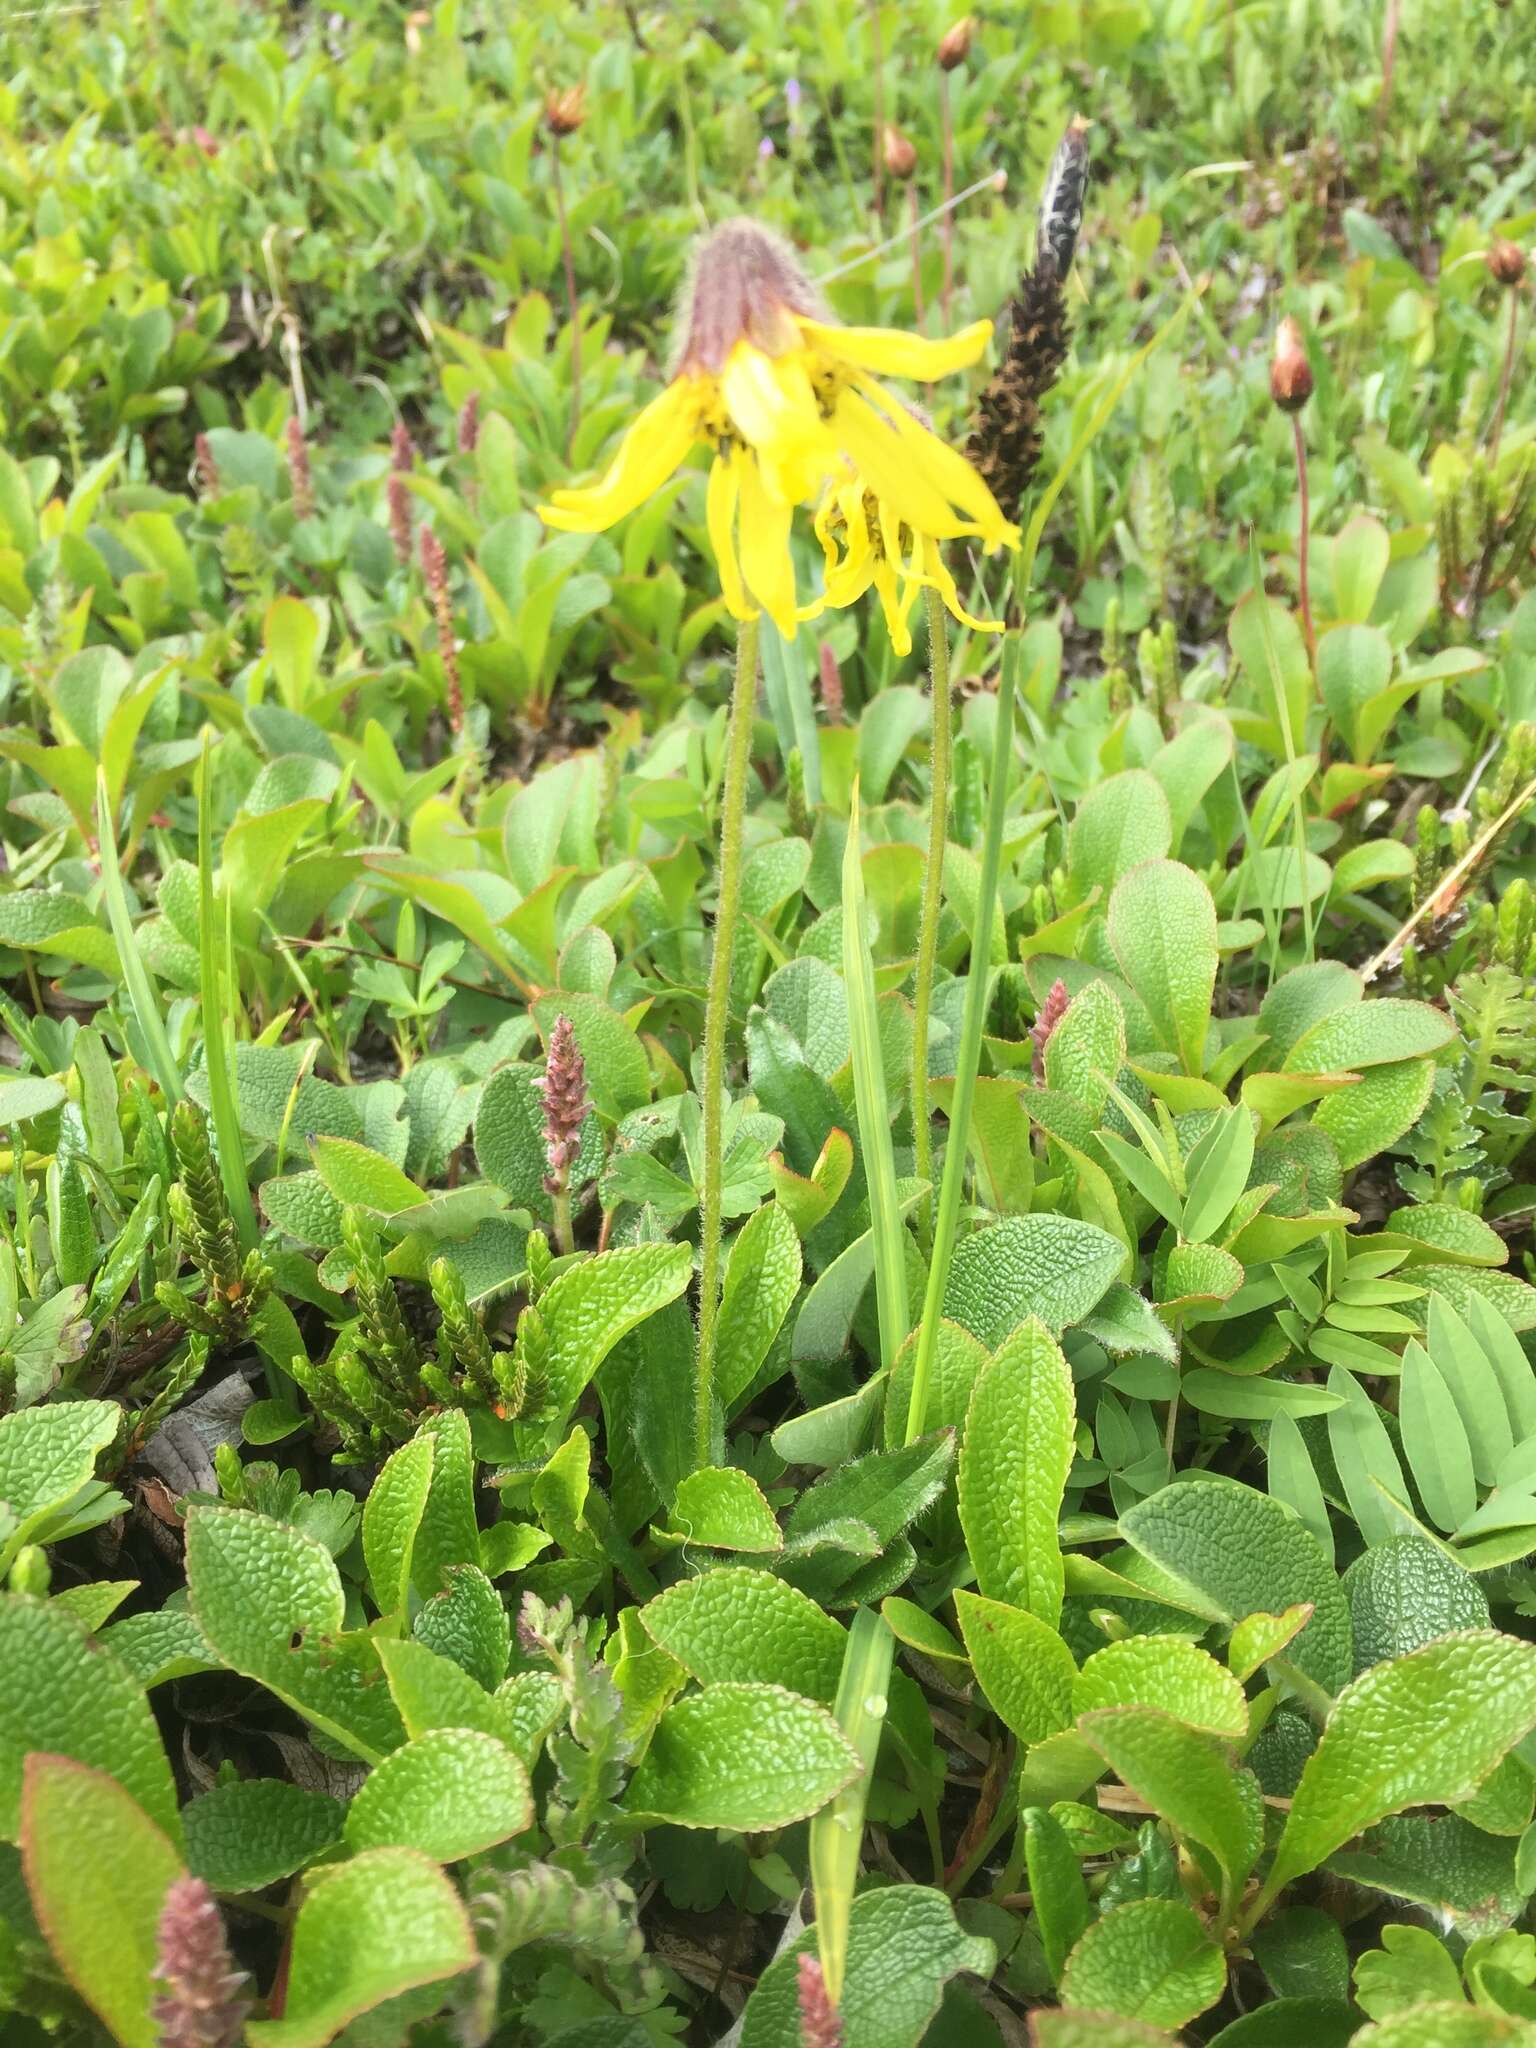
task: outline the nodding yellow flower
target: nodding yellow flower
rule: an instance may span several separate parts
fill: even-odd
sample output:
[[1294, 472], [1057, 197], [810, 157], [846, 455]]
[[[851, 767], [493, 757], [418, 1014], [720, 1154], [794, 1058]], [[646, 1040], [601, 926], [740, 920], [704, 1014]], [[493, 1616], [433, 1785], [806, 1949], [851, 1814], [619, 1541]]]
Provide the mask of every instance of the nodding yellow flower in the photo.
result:
[[727, 606], [741, 620], [765, 611], [787, 638], [825, 603], [843, 604], [874, 582], [884, 601], [890, 584], [882, 538], [880, 570], [864, 577], [845, 561], [823, 599], [798, 608], [789, 533], [794, 507], [830, 491], [833, 509], [853, 487], [876, 500], [880, 532], [908, 538], [913, 587], [933, 581], [962, 618], [936, 543], [959, 536], [975, 536], [986, 549], [1018, 545], [1018, 534], [975, 469], [887, 392], [873, 372], [929, 381], [974, 364], [986, 347], [992, 324], [978, 321], [947, 340], [932, 341], [888, 329], [839, 327], [827, 320], [811, 286], [777, 238], [751, 221], [737, 220], [713, 232], [700, 248], [672, 381], [635, 417], [603, 479], [589, 487], [557, 490], [540, 515], [553, 528], [590, 533], [608, 528], [662, 488], [698, 441], [714, 449], [706, 496], [707, 523]]
[[1003, 631], [1003, 622], [977, 618], [966, 611], [935, 536], [913, 531], [889, 501], [868, 490], [860, 477], [830, 487], [815, 516], [815, 530], [826, 555], [825, 602], [836, 609], [848, 606], [873, 586], [881, 603], [893, 649], [899, 656], [908, 654], [912, 645], [908, 616], [920, 589], [935, 588], [952, 616], [974, 631]]

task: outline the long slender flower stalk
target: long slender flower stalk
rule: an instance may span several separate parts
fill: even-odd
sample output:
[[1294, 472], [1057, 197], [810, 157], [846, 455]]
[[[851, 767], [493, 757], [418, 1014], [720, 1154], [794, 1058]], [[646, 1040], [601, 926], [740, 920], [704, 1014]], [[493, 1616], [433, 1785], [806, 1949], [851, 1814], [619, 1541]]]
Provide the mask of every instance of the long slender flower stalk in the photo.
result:
[[964, 16], [940, 38], [937, 50], [942, 142], [942, 213], [941, 236], [943, 260], [941, 295], [942, 320], [946, 328], [950, 322], [953, 285], [954, 131], [949, 74], [964, 63], [969, 53], [973, 35], [972, 17]]
[[720, 1264], [723, 1179], [723, 1121], [732, 942], [739, 907], [741, 852], [757, 682], [758, 632], [756, 621], [746, 621], [739, 627], [736, 666], [729, 719], [721, 809], [719, 879], [705, 1025], [703, 1087], [703, 1170], [698, 1337], [695, 1389], [695, 1455], [700, 1468], [712, 1462], [716, 1344], [720, 1297]]
[[1271, 393], [1275, 404], [1291, 418], [1299, 500], [1298, 567], [1298, 598], [1304, 635], [1310, 659], [1316, 660], [1316, 641], [1310, 602], [1309, 558], [1310, 552], [1310, 497], [1306, 450], [1300, 415], [1313, 390], [1313, 377], [1299, 326], [1293, 318], [1287, 317], [1279, 323], [1271, 366]]
[[548, 94], [545, 104], [545, 121], [550, 137], [551, 182], [555, 201], [571, 337], [571, 404], [567, 448], [574, 446], [582, 414], [582, 348], [580, 310], [575, 277], [574, 259], [563, 187], [561, 148], [563, 139], [579, 130], [585, 120], [585, 91], [581, 85]]
[[[932, 1137], [929, 1110], [928, 1055], [931, 1010], [942, 899], [952, 748], [952, 716], [947, 624], [939, 594], [930, 587], [926, 595], [931, 684], [930, 799], [929, 845], [920, 918], [914, 985], [912, 1100], [916, 1177], [929, 1180], [932, 1170]], [[975, 943], [983, 943], [979, 931]]]

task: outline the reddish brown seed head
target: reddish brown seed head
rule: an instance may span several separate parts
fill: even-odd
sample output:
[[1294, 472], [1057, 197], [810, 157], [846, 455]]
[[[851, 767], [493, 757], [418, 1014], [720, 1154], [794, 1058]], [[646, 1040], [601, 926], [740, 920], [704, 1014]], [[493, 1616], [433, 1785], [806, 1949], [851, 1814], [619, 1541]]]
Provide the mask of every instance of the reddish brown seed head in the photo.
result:
[[1508, 287], [1516, 286], [1522, 281], [1526, 268], [1526, 254], [1519, 245], [1509, 240], [1502, 239], [1494, 242], [1485, 258], [1488, 269], [1497, 282]]
[[578, 84], [567, 88], [551, 90], [546, 96], [544, 104], [544, 117], [547, 128], [558, 138], [576, 133], [583, 126], [586, 114], [584, 84]]
[[917, 167], [917, 150], [911, 140], [893, 123], [887, 123], [884, 129], [882, 141], [883, 159], [887, 172], [896, 179], [905, 180], [912, 176]]
[[1293, 318], [1287, 316], [1278, 327], [1271, 364], [1270, 383], [1272, 398], [1278, 407], [1288, 413], [1297, 412], [1306, 404], [1314, 389], [1314, 379], [1299, 326]]
[[937, 47], [937, 61], [944, 72], [952, 71], [964, 63], [971, 49], [975, 26], [973, 17], [966, 15], [953, 24], [941, 38]]

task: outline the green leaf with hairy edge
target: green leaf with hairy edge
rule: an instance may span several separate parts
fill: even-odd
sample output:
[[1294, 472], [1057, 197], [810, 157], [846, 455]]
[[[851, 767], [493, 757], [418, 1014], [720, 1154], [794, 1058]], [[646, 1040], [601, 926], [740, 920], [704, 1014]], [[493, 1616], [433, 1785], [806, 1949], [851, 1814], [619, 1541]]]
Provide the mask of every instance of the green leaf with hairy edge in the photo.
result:
[[1404, 1060], [1367, 1069], [1356, 1084], [1327, 1096], [1312, 1113], [1312, 1125], [1332, 1137], [1346, 1172], [1392, 1146], [1416, 1121], [1426, 1106], [1433, 1089], [1434, 1063], [1428, 1058]]
[[1238, 1679], [1198, 1645], [1179, 1635], [1150, 1635], [1124, 1638], [1090, 1654], [1074, 1678], [1072, 1706], [1075, 1716], [1124, 1705], [1153, 1706], [1196, 1728], [1233, 1739], [1247, 1737], [1249, 1722], [1247, 1703]]
[[1406, 1533], [1392, 1536], [1366, 1550], [1347, 1570], [1342, 1583], [1351, 1609], [1356, 1675], [1388, 1659], [1404, 1656], [1447, 1633], [1489, 1626], [1488, 1600], [1475, 1579], [1427, 1537]]
[[1150, 1354], [1176, 1364], [1179, 1359], [1178, 1340], [1144, 1297], [1117, 1281], [1089, 1314], [1080, 1319], [1077, 1327], [1116, 1357]]
[[829, 1702], [835, 1698], [843, 1659], [847, 1631], [806, 1594], [765, 1572], [733, 1565], [680, 1581], [640, 1608], [640, 1618], [649, 1636], [702, 1684], [732, 1681], [781, 1684], [816, 1701]]
[[366, 1145], [343, 1137], [320, 1136], [311, 1140], [311, 1155], [322, 1182], [335, 1201], [386, 1216], [421, 1204], [425, 1194], [394, 1163]]
[[8, 1570], [16, 1555], [53, 1512], [65, 1504], [93, 1479], [98, 1454], [114, 1439], [122, 1420], [122, 1410], [114, 1402], [61, 1400], [0, 1415], [0, 1499], [16, 1519], [0, 1549], [0, 1573]]
[[1329, 1441], [1338, 1475], [1354, 1519], [1368, 1545], [1402, 1532], [1402, 1521], [1377, 1488], [1384, 1487], [1397, 1502], [1408, 1503], [1408, 1490], [1388, 1431], [1368, 1393], [1348, 1369], [1337, 1365], [1329, 1369], [1328, 1390], [1343, 1396], [1343, 1404], [1328, 1415]]
[[1068, 1953], [1094, 1918], [1078, 1855], [1060, 1822], [1046, 1809], [1032, 1806], [1019, 1815], [1024, 1834], [1025, 1866], [1037, 1926], [1052, 1982], [1059, 1980]]
[[[973, 1388], [988, 1359], [988, 1353], [972, 1334], [959, 1324], [940, 1318], [930, 1373], [926, 1420], [930, 1429], [952, 1429], [961, 1443]], [[883, 1425], [886, 1447], [893, 1448], [904, 1442], [919, 1333], [915, 1330], [902, 1345], [886, 1382]]]
[[433, 1448], [427, 1499], [412, 1540], [410, 1562], [412, 1584], [420, 1597], [427, 1598], [444, 1588], [448, 1566], [478, 1562], [480, 1553], [474, 1494], [475, 1462], [468, 1419], [462, 1410], [448, 1409], [430, 1417], [419, 1429], [416, 1441], [429, 1441]]
[[545, 1381], [550, 1401], [563, 1423], [603, 1359], [625, 1334], [684, 1292], [693, 1274], [693, 1253], [687, 1244], [654, 1244], [612, 1249], [581, 1261], [558, 1274], [538, 1303], [551, 1342]]
[[353, 2020], [406, 1991], [458, 1975], [475, 1964], [476, 1947], [467, 1912], [455, 1887], [438, 1864], [409, 1847], [373, 1849], [314, 1874], [294, 1924], [283, 2019], [248, 2022], [250, 2048], [322, 2048]]
[[1126, 1031], [1121, 1004], [1107, 981], [1093, 981], [1075, 995], [1045, 1043], [1044, 1074], [1046, 1087], [1076, 1102], [1094, 1125], [1102, 1118], [1111, 1087], [1124, 1064], [1126, 1055]]
[[412, 1625], [412, 1636], [458, 1664], [489, 1691], [506, 1676], [511, 1646], [511, 1623], [506, 1606], [487, 1575], [474, 1563], [446, 1567], [446, 1587], [423, 1604]]
[[669, 1526], [690, 1542], [708, 1547], [758, 1554], [772, 1554], [783, 1548], [783, 1535], [763, 1491], [748, 1473], [733, 1467], [713, 1467], [693, 1472], [678, 1485], [668, 1520]]
[[418, 1849], [439, 1863], [450, 1863], [481, 1852], [526, 1830], [533, 1816], [527, 1769], [504, 1744], [484, 1732], [467, 1728], [441, 1728], [408, 1741], [371, 1772], [346, 1811], [344, 1837], [352, 1852], [398, 1846]]
[[730, 1682], [710, 1685], [673, 1703], [662, 1712], [649, 1746], [623, 1797], [622, 1805], [629, 1816], [689, 1827], [759, 1832], [809, 1817], [853, 1779], [860, 1759], [828, 1712], [780, 1685]]
[[785, 1536], [790, 1539], [807, 1539], [819, 1530], [851, 1519], [872, 1529], [881, 1548], [890, 1543], [933, 1503], [943, 1489], [954, 1455], [954, 1439], [948, 1432], [935, 1432], [893, 1449], [873, 1451], [823, 1475], [801, 1494], [785, 1518]]
[[965, 1442], [956, 1468], [959, 1512], [979, 1591], [988, 1599], [1024, 1608], [1053, 1629], [1059, 1624], [1065, 1582], [1057, 1524], [1074, 1453], [1075, 1399], [1071, 1373], [1062, 1352], [1042, 1322], [1030, 1318], [1006, 1339], [977, 1381], [968, 1412]]
[[1226, 1963], [1189, 1906], [1162, 1899], [1141, 1899], [1113, 1908], [1086, 1931], [1071, 1953], [1059, 1986], [1063, 2002], [1177, 2029], [1216, 2003], [1226, 1985]]
[[1079, 1732], [1125, 1783], [1178, 1832], [1209, 1850], [1223, 1871], [1222, 1919], [1230, 1917], [1244, 1881], [1257, 1859], [1263, 1840], [1263, 1803], [1258, 1781], [1249, 1772], [1235, 1767], [1228, 1748], [1158, 1708], [1130, 1705], [1097, 1710], [1079, 1719]]
[[1181, 863], [1155, 859], [1133, 869], [1117, 883], [1108, 906], [1108, 936], [1121, 971], [1147, 1009], [1165, 1049], [1178, 1055], [1187, 1074], [1201, 1074], [1218, 958], [1215, 906], [1206, 883]]
[[962, 1634], [977, 1679], [997, 1715], [1022, 1743], [1036, 1743], [1068, 1726], [1072, 1717], [1072, 1692], [1076, 1669], [1070, 1650], [1053, 1628], [1028, 1612], [959, 1589], [954, 1597]]
[[1536, 1725], [1536, 1646], [1488, 1629], [1448, 1635], [1400, 1658], [1375, 1665], [1345, 1688], [1335, 1702], [1319, 1742], [1303, 1769], [1288, 1819], [1261, 1897], [1265, 1902], [1373, 1823], [1411, 1806], [1454, 1803], [1471, 1797], [1508, 1751]]
[[1450, 1017], [1426, 1003], [1399, 998], [1382, 997], [1335, 1012], [1312, 1026], [1288, 1051], [1282, 1072], [1341, 1074], [1436, 1053], [1456, 1037], [1456, 1026]]
[[403, 1739], [403, 1727], [379, 1675], [374, 1646], [365, 1638], [344, 1635], [344, 1595], [334, 1559], [322, 1544], [296, 1529], [245, 1510], [199, 1504], [187, 1513], [187, 1575], [194, 1618], [217, 1656], [232, 1669], [267, 1688], [364, 1761], [373, 1764]]
[[1284, 1504], [1236, 1481], [1207, 1475], [1178, 1481], [1128, 1509], [1120, 1518], [1121, 1532], [1138, 1551], [1208, 1601], [1211, 1617], [1231, 1625], [1248, 1614], [1303, 1602], [1313, 1604], [1313, 1617], [1294, 1642], [1291, 1662], [1330, 1693], [1347, 1680], [1353, 1662], [1348, 1608], [1330, 1563], [1313, 1536]]
[[113, 1777], [65, 1756], [42, 1753], [28, 1757], [21, 1799], [22, 1860], [33, 1911], [65, 1976], [123, 2048], [155, 2048], [162, 2036], [152, 2013], [159, 1918], [170, 1885], [185, 1874], [175, 1845]]
[[1425, 1348], [1411, 1339], [1404, 1349], [1399, 1390], [1399, 1416], [1404, 1454], [1409, 1461], [1426, 1514], [1432, 1523], [1447, 1534], [1458, 1528], [1479, 1506], [1470, 1442], [1450, 1390]]
[[346, 1810], [342, 1802], [283, 1780], [247, 1779], [216, 1786], [190, 1801], [182, 1812], [190, 1871], [221, 1893], [238, 1894], [260, 1890], [301, 1870], [341, 1839]]
[[1238, 1622], [1232, 1630], [1227, 1651], [1229, 1667], [1237, 1679], [1244, 1683], [1267, 1662], [1281, 1653], [1310, 1618], [1310, 1607], [1305, 1603], [1298, 1603], [1278, 1614], [1256, 1613]]
[[491, 1694], [456, 1662], [414, 1639], [394, 1641], [380, 1641], [378, 1654], [390, 1693], [408, 1738], [413, 1740], [440, 1728], [469, 1728], [494, 1737], [531, 1767], [532, 1758], [515, 1696], [509, 1689], [517, 1684], [515, 1680]]
[[1503, 1238], [1484, 1219], [1451, 1203], [1427, 1203], [1395, 1210], [1373, 1237], [1382, 1248], [1407, 1248], [1409, 1256], [1403, 1277], [1411, 1277], [1412, 1266], [1419, 1261], [1463, 1263], [1484, 1268], [1507, 1265], [1510, 1251]]
[[926, 1610], [899, 1596], [891, 1596], [881, 1602], [882, 1616], [899, 1642], [942, 1665], [964, 1666], [967, 1660], [962, 1646], [945, 1626]]
[[786, 1210], [773, 1201], [753, 1213], [733, 1241], [727, 1261], [717, 1330], [718, 1392], [727, 1412], [747, 1393], [795, 1300], [800, 1285], [803, 1263], [799, 1237]]
[[1107, 892], [1122, 875], [1143, 862], [1167, 857], [1172, 844], [1173, 829], [1169, 801], [1159, 781], [1145, 769], [1128, 769], [1095, 783], [1083, 794], [1068, 833], [1068, 869], [1075, 893], [1081, 897], [1097, 885]]
[[[843, 2048], [910, 2048], [925, 2037], [948, 1980], [964, 1970], [986, 1978], [995, 1966], [996, 1952], [991, 1941], [963, 1933], [949, 1899], [940, 1891], [909, 1884], [864, 1892], [852, 1902], [849, 1919], [846, 1970], [839, 2010], [843, 2028]], [[740, 2048], [802, 2048], [797, 1974], [800, 1955], [816, 1953], [816, 1931], [811, 1927], [765, 1968], [748, 2001], [742, 2023]]]
[[110, 1652], [93, 1641], [82, 1623], [58, 1605], [19, 1595], [0, 1595], [0, 1840], [16, 1841], [24, 1757], [32, 1751], [51, 1752], [112, 1775], [175, 1844], [182, 1840], [174, 1784], [157, 1723], [141, 1686]]
[[431, 1435], [419, 1435], [395, 1451], [384, 1464], [369, 1491], [362, 1513], [362, 1543], [371, 1589], [380, 1614], [387, 1617], [404, 1612], [411, 1587], [413, 1549], [431, 1488], [435, 1446]]
[[962, 1239], [955, 1249], [946, 1290], [943, 1314], [970, 1330], [988, 1349], [994, 1349], [1027, 1317], [1036, 1316], [1055, 1334], [1090, 1312], [1118, 1276], [1126, 1255], [1120, 1241], [1098, 1227], [1061, 1214], [1044, 1213], [1006, 1219]]

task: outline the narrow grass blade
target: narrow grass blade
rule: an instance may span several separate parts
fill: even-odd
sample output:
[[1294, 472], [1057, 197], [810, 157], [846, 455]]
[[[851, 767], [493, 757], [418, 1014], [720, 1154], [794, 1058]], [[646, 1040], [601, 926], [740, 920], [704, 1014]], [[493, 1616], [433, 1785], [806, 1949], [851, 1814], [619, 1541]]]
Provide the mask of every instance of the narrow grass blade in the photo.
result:
[[856, 1114], [870, 1197], [882, 1365], [890, 1367], [910, 1328], [904, 1235], [898, 1198], [876, 1004], [873, 964], [865, 928], [866, 906], [860, 850], [860, 801], [855, 781], [843, 869], [844, 971], [849, 1008]]
[[258, 1229], [246, 1171], [243, 1138], [239, 1124], [234, 1094], [231, 1019], [224, 998], [224, 979], [220, 971], [220, 953], [229, 943], [213, 887], [210, 741], [205, 732], [199, 779], [199, 949], [201, 999], [205, 1062], [221, 1178], [232, 1215], [245, 1250], [256, 1245]]
[[106, 907], [133, 1010], [152, 1070], [168, 1104], [177, 1103], [184, 1091], [168, 1035], [159, 998], [150, 972], [139, 954], [118, 856], [113, 817], [104, 772], [97, 771], [97, 832]]

